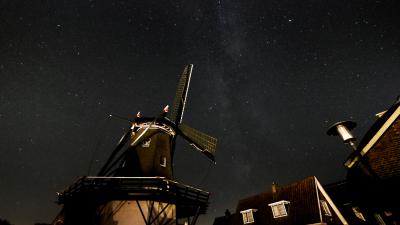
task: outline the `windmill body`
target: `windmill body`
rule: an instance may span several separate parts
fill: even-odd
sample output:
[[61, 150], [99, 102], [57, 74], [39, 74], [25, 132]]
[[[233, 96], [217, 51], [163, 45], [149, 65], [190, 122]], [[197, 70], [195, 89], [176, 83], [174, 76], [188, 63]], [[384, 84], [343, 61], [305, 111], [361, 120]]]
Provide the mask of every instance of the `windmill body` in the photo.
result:
[[114, 150], [96, 177], [83, 177], [65, 190], [59, 196], [59, 203], [64, 205], [63, 209], [52, 224], [80, 225], [97, 224], [101, 225], [112, 224], [127, 225], [131, 224], [146, 225], [195, 224], [198, 216], [205, 213], [208, 205], [209, 193], [196, 188], [181, 184], [173, 180], [173, 159], [177, 135], [181, 136], [191, 145], [213, 161], [216, 144], [216, 139], [182, 123], [183, 114], [185, 107], [193, 65], [187, 65], [184, 70], [179, 82], [172, 109], [169, 113], [167, 105], [158, 117], [142, 117], [140, 113], [133, 119], [131, 128], [122, 137]]
[[[173, 174], [172, 161], [174, 152], [172, 146], [175, 135], [176, 134], [173, 129], [161, 123], [154, 123], [152, 126], [152, 122], [144, 122], [148, 120], [143, 118], [141, 123], [134, 123], [131, 136], [131, 140], [126, 151], [126, 156], [124, 160], [122, 160], [121, 165], [116, 171], [115, 176], [134, 177], [147, 177], [156, 176], [165, 177], [169, 179], [173, 179]], [[143, 139], [137, 145], [133, 142], [138, 139]], [[154, 122], [154, 119], [150, 120]]]

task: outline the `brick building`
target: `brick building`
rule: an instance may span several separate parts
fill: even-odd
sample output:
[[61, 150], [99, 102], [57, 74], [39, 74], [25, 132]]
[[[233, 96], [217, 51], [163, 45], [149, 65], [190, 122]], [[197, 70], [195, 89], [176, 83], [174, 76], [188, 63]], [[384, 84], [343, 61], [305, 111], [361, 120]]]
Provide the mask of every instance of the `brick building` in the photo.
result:
[[347, 180], [325, 186], [326, 190], [336, 202], [346, 218], [353, 224], [400, 224], [400, 205], [399, 203], [400, 195], [400, 103], [398, 100], [394, 105], [390, 107], [387, 111], [377, 114], [377, 119], [361, 140], [356, 150], [351, 154], [346, 162], [348, 169]]
[[297, 182], [278, 189], [274, 184], [271, 192], [266, 192], [240, 200], [233, 215], [227, 211], [224, 216], [215, 219], [214, 225], [240, 225], [249, 224], [253, 225], [296, 224], [352, 224], [393, 225], [400, 224], [400, 118], [400, 101], [398, 101], [386, 111], [377, 114], [377, 119], [361, 140], [355, 151], [351, 153], [345, 163], [347, 170], [347, 179], [322, 187], [314, 176]]
[[344, 224], [348, 224], [347, 222], [319, 182], [316, 177], [309, 177], [305, 179], [291, 184], [284, 187], [279, 187], [273, 183], [271, 192], [266, 192], [242, 199], [238, 203], [235, 213], [231, 214], [227, 211], [225, 216], [215, 218], [214, 225], [241, 225], [245, 224], [264, 225], [272, 225], [277, 224], [281, 225], [298, 224], [330, 224], [335, 225]]

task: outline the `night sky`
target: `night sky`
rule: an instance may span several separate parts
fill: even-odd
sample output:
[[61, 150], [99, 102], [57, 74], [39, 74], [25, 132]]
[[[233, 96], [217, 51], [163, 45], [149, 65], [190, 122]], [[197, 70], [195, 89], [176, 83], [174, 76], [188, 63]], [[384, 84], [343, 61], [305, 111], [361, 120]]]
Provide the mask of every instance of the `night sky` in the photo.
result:
[[273, 181], [282, 185], [314, 175], [324, 184], [345, 179], [344, 162], [351, 150], [338, 139], [327, 136], [326, 131], [331, 124], [340, 120], [351, 119], [359, 123], [353, 134], [361, 138], [375, 119], [373, 115], [388, 108], [400, 93], [400, 1], [340, 0], [256, 0], [252, 1], [224, 0], [131, 1], [125, 0], [42, 0], [36, 1], [0, 0], [0, 217], [18, 225], [31, 225], [36, 222], [51, 222], [60, 209], [56, 202], [56, 193], [71, 184], [79, 176], [96, 174], [129, 124], [124, 121], [107, 118], [110, 113], [132, 118], [139, 110], [146, 116], [158, 115], [164, 106], [172, 103], [179, 77], [185, 64], [194, 63], [191, 85], [183, 121], [193, 127], [219, 138], [215, 165], [179, 138], [175, 158], [175, 174], [178, 181], [212, 192], [208, 214], [200, 218], [199, 225], [211, 225], [214, 217], [223, 215], [226, 208], [234, 210], [238, 199], [269, 189]]

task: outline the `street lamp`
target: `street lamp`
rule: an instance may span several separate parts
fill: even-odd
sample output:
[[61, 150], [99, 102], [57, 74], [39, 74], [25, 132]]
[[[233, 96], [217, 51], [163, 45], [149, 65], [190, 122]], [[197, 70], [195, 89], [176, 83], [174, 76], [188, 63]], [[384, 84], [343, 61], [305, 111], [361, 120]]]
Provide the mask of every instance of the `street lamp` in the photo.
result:
[[342, 121], [334, 124], [328, 129], [327, 134], [331, 136], [340, 136], [343, 141], [345, 144], [349, 144], [353, 149], [354, 150], [356, 150], [356, 138], [352, 135], [350, 131], [356, 127], [356, 123], [352, 121]]
[[350, 145], [354, 151], [352, 152], [344, 164], [344, 166], [348, 169], [352, 168], [357, 162], [360, 167], [368, 176], [373, 177], [372, 172], [370, 168], [361, 160], [361, 155], [357, 150], [356, 142], [356, 138], [349, 132], [355, 128], [357, 124], [355, 122], [351, 121], [342, 121], [334, 124], [328, 129], [327, 134], [331, 136], [340, 136], [344, 143]]

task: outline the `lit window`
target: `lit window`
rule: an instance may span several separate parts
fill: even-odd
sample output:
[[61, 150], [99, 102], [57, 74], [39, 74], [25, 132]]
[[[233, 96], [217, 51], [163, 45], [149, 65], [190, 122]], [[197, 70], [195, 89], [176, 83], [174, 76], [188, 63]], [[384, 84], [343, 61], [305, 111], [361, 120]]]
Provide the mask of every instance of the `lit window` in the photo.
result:
[[245, 224], [254, 223], [254, 217], [253, 212], [255, 212], [258, 210], [256, 209], [248, 209], [246, 210], [240, 211], [241, 215], [242, 213], [243, 220], [243, 224]]
[[332, 216], [331, 212], [330, 211], [329, 207], [326, 201], [324, 200], [320, 200], [320, 203], [321, 207], [323, 210], [325, 216]]
[[291, 202], [283, 200], [281, 201], [269, 204], [267, 205], [271, 207], [274, 219], [275, 218], [284, 217], [288, 215], [286, 208], [286, 204], [288, 204]]
[[377, 221], [379, 225], [386, 225], [386, 224], [382, 218], [379, 214], [374, 214], [374, 216]]
[[361, 220], [365, 221], [366, 223], [366, 220], [362, 213], [361, 212], [359, 208], [360, 207], [354, 206], [356, 207], [352, 207], [353, 213], [354, 211], [355, 216]]

